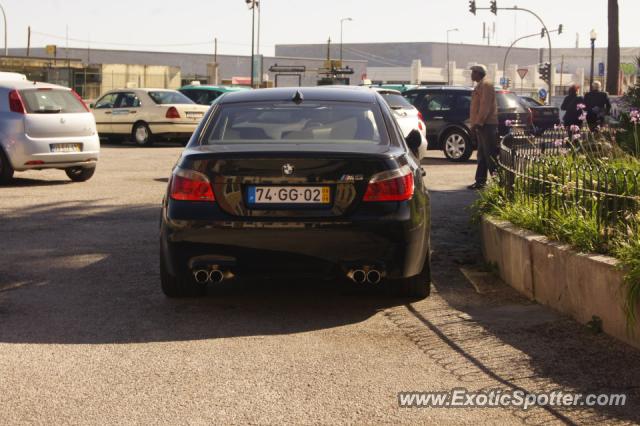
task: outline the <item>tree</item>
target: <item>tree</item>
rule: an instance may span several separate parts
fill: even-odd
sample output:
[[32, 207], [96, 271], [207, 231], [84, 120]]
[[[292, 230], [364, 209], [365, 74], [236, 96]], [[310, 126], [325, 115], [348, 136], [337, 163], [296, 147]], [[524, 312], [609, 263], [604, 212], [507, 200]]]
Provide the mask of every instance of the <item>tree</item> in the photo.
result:
[[618, 0], [608, 0], [608, 39], [607, 62], [607, 82], [606, 89], [609, 94], [614, 95], [619, 95], [619, 89], [620, 55], [619, 28], [619, 11]]

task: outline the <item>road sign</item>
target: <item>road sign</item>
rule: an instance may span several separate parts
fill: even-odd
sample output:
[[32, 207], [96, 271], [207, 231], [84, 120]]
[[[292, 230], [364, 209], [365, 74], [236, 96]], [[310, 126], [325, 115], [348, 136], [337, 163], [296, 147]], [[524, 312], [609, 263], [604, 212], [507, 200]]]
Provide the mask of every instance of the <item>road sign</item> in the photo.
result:
[[520, 68], [516, 70], [521, 79], [524, 79], [528, 73], [528, 69], [526, 68]]
[[539, 98], [544, 100], [545, 99], [546, 99], [548, 93], [546, 92], [548, 91], [543, 88], [541, 88], [538, 93]]
[[501, 77], [500, 80], [500, 84], [501, 86], [505, 86], [507, 81], [506, 77]]

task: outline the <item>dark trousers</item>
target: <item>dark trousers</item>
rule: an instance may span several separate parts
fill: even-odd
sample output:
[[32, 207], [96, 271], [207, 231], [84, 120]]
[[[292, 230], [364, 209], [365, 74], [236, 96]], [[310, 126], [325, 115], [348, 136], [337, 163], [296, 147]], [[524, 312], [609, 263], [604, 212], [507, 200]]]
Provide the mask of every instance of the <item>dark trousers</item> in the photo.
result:
[[475, 177], [476, 184], [485, 184], [487, 180], [487, 173], [494, 174], [497, 170], [498, 149], [499, 150], [498, 142], [497, 125], [487, 124], [477, 128], [476, 132], [477, 144], [477, 169]]

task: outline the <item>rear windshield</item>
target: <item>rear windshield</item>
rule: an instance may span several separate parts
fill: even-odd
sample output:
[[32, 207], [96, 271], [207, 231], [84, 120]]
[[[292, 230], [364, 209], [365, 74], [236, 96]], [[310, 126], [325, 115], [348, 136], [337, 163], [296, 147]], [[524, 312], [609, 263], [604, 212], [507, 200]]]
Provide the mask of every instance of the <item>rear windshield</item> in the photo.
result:
[[379, 93], [385, 100], [389, 106], [393, 109], [413, 109], [413, 107], [401, 94], [387, 93]]
[[522, 113], [527, 112], [527, 109], [523, 106], [522, 102], [518, 96], [513, 93], [497, 93], [496, 96], [498, 109], [507, 111], [512, 112], [518, 112]]
[[87, 111], [84, 105], [74, 96], [70, 90], [41, 88], [42, 89], [26, 89], [19, 92], [26, 106], [27, 113], [86, 113]]
[[318, 103], [311, 102], [298, 105], [287, 103], [254, 103], [221, 105], [205, 139], [205, 144], [262, 143], [284, 143], [289, 142], [298, 143], [302, 142], [343, 143], [355, 142], [364, 143], [387, 143], [380, 111], [375, 104], [362, 104], [341, 102], [331, 103], [326, 102]]
[[190, 99], [181, 93], [176, 91], [152, 91], [148, 93], [152, 100], [157, 104], [193, 104], [194, 102]]

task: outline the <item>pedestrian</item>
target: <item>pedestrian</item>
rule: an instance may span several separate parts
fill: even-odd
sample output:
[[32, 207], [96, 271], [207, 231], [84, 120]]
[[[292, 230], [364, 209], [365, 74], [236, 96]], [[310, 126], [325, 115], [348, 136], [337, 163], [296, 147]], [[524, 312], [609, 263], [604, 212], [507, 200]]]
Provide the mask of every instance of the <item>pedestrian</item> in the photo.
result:
[[471, 77], [472, 81], [477, 83], [472, 95], [470, 110], [470, 120], [471, 130], [477, 141], [477, 168], [475, 178], [475, 183], [467, 187], [470, 189], [479, 189], [485, 186], [487, 181], [487, 174], [495, 175], [497, 168], [498, 146], [498, 129], [497, 106], [496, 95], [494, 85], [486, 76], [488, 71], [484, 65], [475, 65], [470, 68], [472, 72]]
[[611, 105], [607, 93], [601, 91], [601, 84], [599, 81], [595, 81], [592, 86], [591, 91], [584, 96], [587, 112], [587, 122], [592, 131], [596, 129], [598, 125], [604, 124], [604, 120], [611, 110]]
[[561, 106], [561, 110], [565, 112], [563, 119], [563, 123], [566, 128], [569, 129], [573, 126], [581, 126], [581, 122], [580, 117], [583, 112], [579, 106], [583, 106], [585, 102], [583, 97], [578, 95], [580, 86], [576, 84], [569, 86], [567, 95], [564, 99]]

